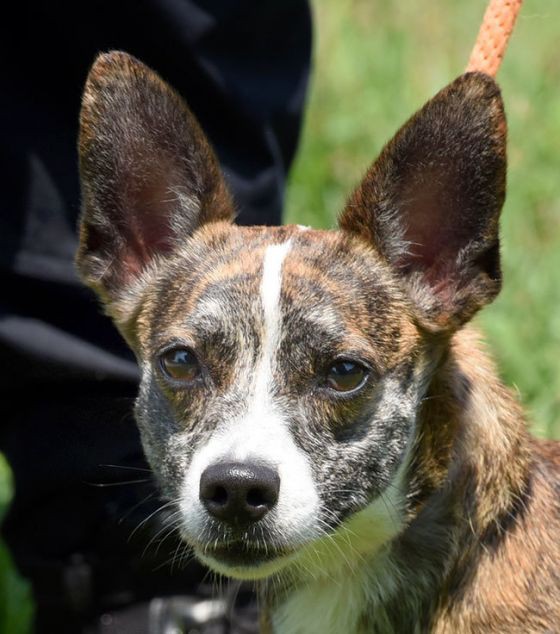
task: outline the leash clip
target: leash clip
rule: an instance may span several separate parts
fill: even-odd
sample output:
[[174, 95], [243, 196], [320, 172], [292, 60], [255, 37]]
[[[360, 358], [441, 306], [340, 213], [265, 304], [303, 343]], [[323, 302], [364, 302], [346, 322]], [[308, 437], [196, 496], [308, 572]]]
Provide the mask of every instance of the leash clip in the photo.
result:
[[150, 601], [149, 608], [149, 616], [150, 634], [201, 634], [205, 631], [204, 627], [224, 620], [227, 616], [228, 606], [226, 599], [208, 599], [198, 600], [182, 596], [155, 598]]

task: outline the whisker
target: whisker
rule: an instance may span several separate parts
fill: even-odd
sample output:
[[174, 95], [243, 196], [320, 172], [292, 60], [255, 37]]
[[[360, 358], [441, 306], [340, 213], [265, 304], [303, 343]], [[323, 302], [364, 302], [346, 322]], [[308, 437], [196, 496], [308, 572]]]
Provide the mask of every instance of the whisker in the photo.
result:
[[103, 488], [133, 484], [138, 484], [152, 481], [152, 478], [146, 478], [142, 479], [136, 480], [131, 480], [116, 482], [104, 483], [100, 483], [90, 482], [84, 481], [84, 484], [95, 487], [99, 488]]
[[162, 511], [172, 505], [176, 503], [176, 500], [170, 500], [161, 506], [151, 513], [139, 523], [131, 533], [128, 539], [129, 542], [136, 532], [144, 525], [153, 517], [158, 513]]
[[[171, 514], [171, 516], [164, 521], [164, 526], [155, 533], [151, 538], [144, 548], [141, 557], [144, 556], [151, 545], [162, 533], [166, 533], [165, 537], [160, 541], [156, 550], [156, 554], [164, 541], [169, 537], [180, 524], [180, 517], [182, 514], [181, 509]], [[177, 521], [175, 518], [178, 516]]]
[[120, 525], [136, 510], [143, 504], [155, 496], [157, 493], [156, 491], [152, 491], [145, 497], [139, 502], [134, 505], [118, 520], [118, 524]]
[[144, 468], [131, 466], [127, 465], [105, 464], [101, 464], [97, 465], [100, 467], [111, 468], [115, 468], [127, 470], [141, 471], [144, 472], [152, 473], [152, 470], [148, 468]]

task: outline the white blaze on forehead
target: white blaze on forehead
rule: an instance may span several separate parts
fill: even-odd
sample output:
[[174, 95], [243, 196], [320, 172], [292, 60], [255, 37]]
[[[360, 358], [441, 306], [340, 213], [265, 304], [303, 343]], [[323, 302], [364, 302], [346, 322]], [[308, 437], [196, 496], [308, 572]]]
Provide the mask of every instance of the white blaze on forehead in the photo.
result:
[[274, 328], [279, 327], [278, 310], [282, 281], [282, 267], [285, 259], [291, 248], [291, 239], [284, 243], [272, 245], [266, 248], [263, 261], [263, 273], [260, 288], [261, 296], [265, 317], [265, 324]]
[[181, 506], [184, 511], [184, 526], [188, 534], [198, 539], [204, 529], [206, 513], [199, 500], [200, 477], [208, 466], [221, 462], [245, 462], [249, 464], [265, 464], [276, 469], [280, 478], [280, 489], [278, 503], [271, 513], [277, 531], [294, 544], [317, 536], [317, 528], [314, 522], [319, 506], [319, 499], [307, 455], [298, 447], [290, 430], [287, 415], [274, 400], [274, 375], [278, 350], [282, 334], [281, 290], [283, 265], [292, 245], [290, 240], [284, 243], [271, 245], [264, 250], [263, 269], [259, 291], [263, 314], [262, 337], [259, 357], [253, 369], [244, 414], [232, 420], [226, 421], [215, 431], [207, 443], [196, 450], [186, 475], [184, 494]]
[[280, 304], [280, 300], [282, 281], [282, 266], [291, 246], [291, 240], [284, 243], [270, 246], [266, 249], [263, 262], [263, 273], [260, 288], [260, 292], [264, 316], [264, 331], [260, 361], [256, 369], [255, 378], [255, 387], [253, 393], [253, 406], [259, 407], [265, 403], [269, 396], [271, 386], [274, 358], [280, 339], [282, 318]]

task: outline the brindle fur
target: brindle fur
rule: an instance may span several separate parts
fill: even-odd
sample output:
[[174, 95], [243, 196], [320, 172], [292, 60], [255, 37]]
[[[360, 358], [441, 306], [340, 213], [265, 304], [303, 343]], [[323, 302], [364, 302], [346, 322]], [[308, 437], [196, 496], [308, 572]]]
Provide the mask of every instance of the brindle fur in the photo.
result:
[[[248, 379], [264, 346], [263, 317], [258, 295], [265, 253], [270, 244], [291, 244], [283, 268], [279, 302], [283, 331], [275, 354], [273, 399], [280, 403], [297, 447], [309, 457], [321, 502], [320, 521], [333, 536], [371, 504], [398, 487], [395, 532], [379, 530], [380, 542], [321, 574], [321, 561], [311, 577], [294, 562], [260, 584], [264, 600], [263, 631], [284, 627], [278, 613], [301, 591], [322, 592], [336, 574], [340, 585], [363, 577], [366, 599], [353, 607], [352, 632], [519, 633], [557, 631], [560, 620], [560, 446], [530, 437], [523, 414], [466, 322], [499, 293], [500, 283], [498, 220], [505, 195], [505, 120], [499, 89], [491, 79], [478, 73], [463, 75], [433, 98], [391, 140], [348, 201], [336, 232], [278, 228], [239, 228], [229, 223], [235, 212], [215, 158], [196, 121], [179, 97], [149, 69], [124, 53], [112, 53], [98, 58], [86, 84], [81, 120], [80, 150], [83, 202], [78, 268], [85, 282], [94, 288], [137, 355], [143, 374], [136, 411], [146, 453], [166, 494], [176, 499], [193, 455], [226, 421], [244, 417]], [[350, 353], [368, 362], [373, 378], [356, 397], [335, 400], [322, 392], [316, 378], [336, 355]], [[168, 385], [156, 368], [159, 352], [176, 341], [197, 349], [208, 376], [187, 391]], [[272, 521], [264, 520], [242, 537], [249, 545], [263, 541], [279, 552], [290, 545]], [[206, 527], [214, 539], [238, 539], [232, 532], [209, 522]]]

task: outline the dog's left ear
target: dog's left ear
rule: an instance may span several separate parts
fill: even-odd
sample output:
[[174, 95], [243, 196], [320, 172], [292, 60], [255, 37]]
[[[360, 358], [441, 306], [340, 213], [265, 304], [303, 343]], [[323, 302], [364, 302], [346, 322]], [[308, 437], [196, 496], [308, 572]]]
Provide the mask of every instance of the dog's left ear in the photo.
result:
[[369, 240], [403, 281], [419, 312], [420, 321], [431, 330], [451, 332], [470, 319], [479, 308], [493, 300], [500, 290], [501, 280], [499, 257], [499, 216], [505, 197], [506, 165], [506, 123], [499, 89], [491, 78], [481, 73], [469, 73], [460, 77], [441, 91], [407, 122], [385, 148], [347, 204], [340, 219], [340, 228]]
[[83, 280], [97, 292], [109, 312], [125, 332], [125, 322], [130, 320], [140, 287], [147, 284], [146, 273], [152, 271], [157, 263], [177, 249], [202, 225], [209, 222], [233, 219], [234, 211], [217, 159], [198, 123], [180, 96], [153, 71], [130, 55], [119, 51], [98, 56], [89, 74], [84, 91], [80, 121], [79, 153], [82, 194], [82, 211], [77, 265]]

